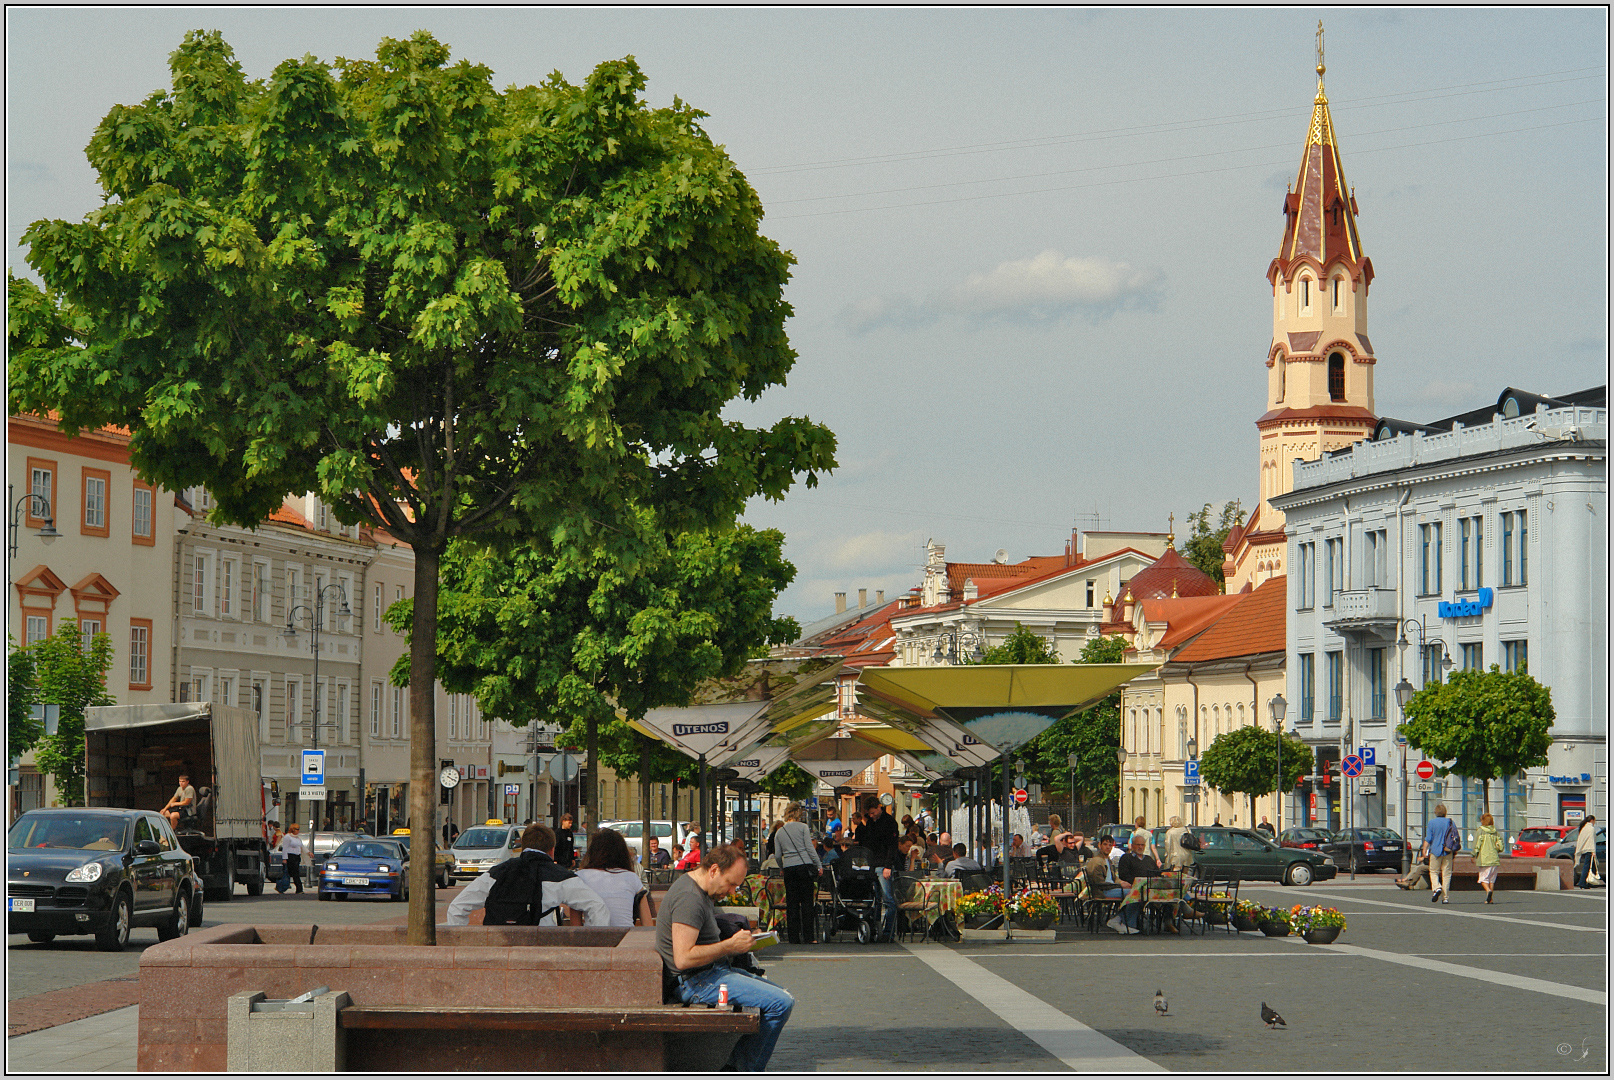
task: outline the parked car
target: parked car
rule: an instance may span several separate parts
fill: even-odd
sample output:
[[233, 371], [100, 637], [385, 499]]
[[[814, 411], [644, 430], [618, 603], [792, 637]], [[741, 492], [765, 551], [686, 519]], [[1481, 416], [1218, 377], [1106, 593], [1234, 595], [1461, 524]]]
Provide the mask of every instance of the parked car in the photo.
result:
[[1516, 837], [1510, 853], [1513, 857], [1546, 857], [1549, 849], [1572, 835], [1575, 831], [1575, 827], [1562, 825], [1528, 827], [1521, 829]]
[[[450, 888], [455, 880], [453, 875], [455, 859], [454, 854], [446, 848], [439, 846], [434, 848], [435, 880], [438, 888]], [[389, 839], [402, 844], [406, 853], [409, 854], [411, 831], [407, 828], [394, 829]]]
[[181, 937], [203, 917], [203, 888], [192, 858], [180, 845], [167, 820], [155, 812], [113, 808], [37, 809], [21, 814], [8, 833], [8, 933], [25, 933], [32, 942], [49, 944], [56, 936], [94, 934], [99, 949], [118, 952], [126, 947], [132, 927], [156, 927], [159, 941]]
[[318, 899], [322, 901], [333, 899], [345, 900], [352, 896], [385, 896], [394, 901], [407, 901], [409, 893], [407, 875], [409, 862], [406, 847], [396, 837], [352, 839], [342, 844], [325, 861], [318, 882]]
[[[602, 822], [600, 827], [613, 829], [623, 836], [628, 847], [633, 851], [635, 859], [643, 861], [643, 820], [613, 821]], [[675, 825], [673, 821], [651, 820], [652, 835], [657, 836], [659, 849], [670, 854], [675, 837], [674, 833]], [[580, 839], [575, 850], [585, 851], [585, 842]]]
[[1255, 831], [1222, 827], [1197, 827], [1190, 830], [1202, 846], [1193, 858], [1196, 871], [1200, 876], [1246, 880], [1272, 880], [1288, 885], [1305, 886], [1316, 880], [1329, 880], [1337, 875], [1337, 866], [1332, 858], [1319, 851], [1295, 847], [1284, 847]]
[[1278, 837], [1279, 845], [1285, 847], [1296, 847], [1315, 850], [1325, 850], [1336, 841], [1334, 832], [1325, 828], [1315, 827], [1297, 827], [1284, 830]]
[[[1578, 830], [1570, 832], [1563, 841], [1551, 846], [1545, 853], [1547, 858], [1562, 859], [1572, 859]], [[1600, 868], [1606, 866], [1606, 827], [1596, 826], [1595, 843], [1596, 858]]]
[[1407, 846], [1400, 834], [1387, 827], [1342, 829], [1333, 833], [1333, 843], [1323, 849], [1344, 872], [1355, 873], [1381, 869], [1401, 870], [1403, 855]]
[[469, 827], [458, 835], [451, 849], [454, 858], [453, 875], [456, 880], [468, 880], [475, 879], [492, 867], [514, 856], [518, 850], [522, 827], [509, 825], [482, 825]]

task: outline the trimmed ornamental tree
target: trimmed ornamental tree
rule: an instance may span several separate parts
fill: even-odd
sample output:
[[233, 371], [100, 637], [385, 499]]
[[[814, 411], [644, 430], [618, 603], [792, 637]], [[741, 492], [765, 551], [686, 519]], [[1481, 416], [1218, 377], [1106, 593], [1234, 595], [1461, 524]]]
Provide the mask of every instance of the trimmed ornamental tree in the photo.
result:
[[[642, 736], [617, 717], [638, 720], [651, 708], [688, 704], [700, 683], [735, 674], [758, 649], [799, 637], [796, 620], [773, 616], [773, 605], [796, 571], [782, 556], [783, 533], [736, 526], [724, 529], [678, 533], [653, 546], [647, 537], [632, 573], [620, 566], [609, 549], [598, 547], [554, 551], [532, 546], [453, 544], [444, 558], [437, 633], [437, 676], [449, 692], [474, 694], [483, 710], [521, 727], [537, 719], [564, 727], [563, 743], [586, 748], [589, 785], [586, 824], [598, 824], [598, 766], [602, 761], [623, 778], [637, 778], [646, 797], [650, 783], [690, 780], [695, 763], [677, 750]], [[410, 600], [389, 608], [387, 619], [399, 632], [414, 633]], [[409, 678], [401, 659], [394, 680]]]
[[1430, 682], [1407, 702], [1399, 731], [1430, 760], [1451, 762], [1439, 771], [1481, 781], [1485, 811], [1489, 813], [1489, 781], [1547, 764], [1555, 713], [1549, 689], [1532, 678], [1524, 669], [1506, 673], [1494, 664], [1488, 672], [1470, 670], [1451, 673], [1445, 682]]
[[[667, 533], [731, 523], [752, 496], [781, 497], [801, 475], [810, 485], [833, 464], [834, 436], [821, 426], [792, 417], [760, 430], [723, 418], [726, 404], [781, 383], [795, 360], [784, 331], [790, 255], [759, 233], [762, 203], [735, 165], [701, 128], [702, 113], [679, 101], [655, 110], [642, 100], [645, 79], [632, 57], [599, 65], [579, 87], [554, 74], [539, 85], [494, 90], [490, 68], [460, 61], [428, 33], [381, 41], [374, 60], [286, 59], [267, 79], [249, 80], [218, 32], [191, 32], [169, 59], [173, 87], [111, 110], [88, 141], [105, 202], [81, 222], [38, 220], [22, 236], [41, 284], [8, 277], [11, 410], [57, 414], [64, 433], [111, 424], [129, 428], [131, 461], [144, 479], [175, 490], [204, 484], [216, 502], [211, 519], [253, 527], [293, 495], [314, 491], [342, 523], [383, 527], [415, 552], [410, 682], [412, 819], [435, 821], [437, 757], [433, 693], [439, 562], [453, 538], [508, 538], [556, 548], [605, 549], [625, 574]], [[434, 944], [432, 829], [411, 866], [410, 943]]]
[[75, 620], [62, 620], [55, 634], [28, 647], [35, 664], [39, 701], [55, 704], [60, 708], [56, 733], [43, 736], [35, 747], [35, 763], [41, 773], [50, 775], [63, 806], [85, 806], [85, 715], [87, 707], [113, 705], [116, 699], [106, 690], [105, 679], [113, 661], [113, 643], [108, 633], [95, 634], [87, 645]]
[[[1301, 777], [1311, 772], [1313, 749], [1298, 737], [1277, 733], [1256, 725], [1247, 725], [1218, 735], [1200, 757], [1200, 777], [1204, 784], [1224, 794], [1245, 794], [1248, 798], [1252, 825], [1255, 817], [1255, 799], [1275, 792], [1291, 790]], [[1282, 776], [1278, 775], [1280, 737], [1282, 748]]]

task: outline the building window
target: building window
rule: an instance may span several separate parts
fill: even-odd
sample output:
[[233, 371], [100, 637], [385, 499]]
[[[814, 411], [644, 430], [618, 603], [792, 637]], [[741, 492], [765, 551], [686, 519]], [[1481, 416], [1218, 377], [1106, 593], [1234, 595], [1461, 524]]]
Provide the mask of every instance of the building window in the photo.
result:
[[374, 738], [379, 738], [381, 733], [382, 687], [381, 682], [373, 682], [371, 687], [370, 704], [370, 735]]
[[1300, 713], [1299, 722], [1307, 724], [1314, 722], [1315, 708], [1315, 656], [1311, 653], [1301, 653], [1299, 657], [1299, 681]]
[[1311, 315], [1312, 301], [1310, 286], [1312, 282], [1309, 278], [1302, 276], [1299, 303], [1301, 315]]
[[41, 528], [47, 520], [54, 521], [58, 515], [54, 486], [54, 479], [56, 472], [56, 462], [28, 457], [27, 461], [30, 477], [29, 494], [35, 497], [27, 500], [26, 521], [29, 528]]
[[1331, 281], [1332, 291], [1332, 307], [1335, 313], [1341, 312], [1341, 279], [1336, 277]]
[[1330, 354], [1327, 364], [1329, 393], [1332, 401], [1337, 402], [1342, 402], [1346, 400], [1345, 376], [1345, 360], [1343, 354], [1337, 352]]
[[458, 741], [459, 737], [459, 706], [458, 695], [449, 694], [448, 699], [449, 725], [449, 739]]
[[101, 633], [102, 625], [99, 619], [83, 618], [79, 620], [82, 651], [87, 654], [91, 651], [94, 636]]
[[83, 502], [82, 533], [86, 535], [103, 536], [109, 535], [108, 517], [106, 501], [110, 472], [85, 468], [82, 472]]
[[1315, 602], [1315, 576], [1316, 572], [1315, 543], [1298, 544], [1298, 589], [1299, 609], [1311, 609]]
[[1093, 609], [1095, 602], [1095, 590], [1096, 582], [1090, 580], [1086, 582], [1086, 608]]
[[1500, 514], [1501, 530], [1501, 585], [1505, 587], [1523, 583], [1521, 571], [1518, 576], [1519, 580], [1515, 580], [1514, 544], [1515, 540], [1515, 518], [1522, 524], [1524, 514], [1508, 512]]
[[235, 706], [234, 698], [235, 680], [229, 677], [221, 677], [219, 681], [219, 703], [228, 706]]
[[394, 686], [392, 694], [391, 727], [391, 738], [396, 739], [401, 738], [402, 722], [402, 688]]
[[1528, 538], [1527, 511], [1521, 510], [1517, 512], [1518, 534], [1518, 585], [1527, 585], [1527, 546]]
[[1369, 719], [1385, 719], [1387, 705], [1386, 696], [1386, 657], [1384, 648], [1371, 648], [1366, 650], [1369, 685]]
[[1187, 721], [1186, 708], [1180, 705], [1177, 710], [1178, 720], [1177, 758], [1181, 760], [1187, 760], [1188, 725]]
[[47, 639], [49, 635], [49, 615], [33, 615], [26, 615], [24, 645], [33, 644]]
[[1422, 651], [1423, 685], [1443, 682], [1444, 667], [1443, 669], [1444, 647], [1440, 642], [1426, 643]]
[[1343, 690], [1343, 653], [1338, 651], [1326, 652], [1326, 661], [1328, 685], [1328, 709], [1325, 720], [1331, 723], [1340, 723], [1342, 716]]
[[301, 683], [299, 678], [288, 677], [286, 687], [287, 719], [287, 744], [295, 744], [300, 742], [301, 698]]
[[1332, 607], [1334, 595], [1343, 579], [1340, 570], [1341, 566], [1342, 540], [1338, 538], [1324, 540], [1324, 588], [1323, 607]]
[[382, 628], [383, 596], [383, 586], [377, 583], [374, 588], [374, 622], [373, 629], [378, 633]]
[[132, 537], [134, 542], [154, 545], [153, 499], [153, 489], [137, 480], [133, 484], [132, 517]]
[[1482, 517], [1459, 519], [1461, 553], [1459, 591], [1473, 591], [1483, 586], [1482, 557]]
[[395, 586], [395, 602], [403, 600], [404, 595], [404, 590], [402, 586]]
[[205, 615], [210, 613], [207, 606], [208, 557], [199, 553], [194, 556], [193, 583], [193, 615]]
[[129, 689], [147, 690], [151, 688], [149, 663], [152, 625], [150, 620], [131, 619]]
[[1386, 530], [1375, 530], [1364, 533], [1365, 546], [1364, 555], [1364, 582], [1367, 587], [1388, 587], [1387, 561], [1388, 547]]
[[1420, 525], [1421, 537], [1420, 581], [1420, 595], [1438, 595], [1442, 590], [1441, 554], [1442, 540], [1442, 524], [1438, 522]]
[[288, 567], [286, 571], [286, 599], [285, 603], [287, 623], [291, 623], [294, 609], [300, 599], [300, 570]]
[[1468, 671], [1483, 671], [1483, 646], [1481, 642], [1461, 644], [1461, 651], [1463, 670]]
[[1503, 669], [1509, 672], [1522, 672], [1527, 671], [1527, 658], [1528, 644], [1527, 640], [1521, 640], [1506, 641], [1502, 643], [1503, 653]]
[[231, 618], [234, 614], [234, 600], [233, 596], [236, 580], [236, 562], [232, 560], [221, 560], [220, 601], [220, 615]]

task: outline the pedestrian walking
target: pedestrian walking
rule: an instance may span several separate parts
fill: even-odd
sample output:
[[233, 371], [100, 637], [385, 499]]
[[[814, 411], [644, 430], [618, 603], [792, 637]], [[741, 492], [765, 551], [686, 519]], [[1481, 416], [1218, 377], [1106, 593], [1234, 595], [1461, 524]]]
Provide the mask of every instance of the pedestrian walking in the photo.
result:
[[895, 940], [897, 904], [894, 887], [902, 864], [902, 856], [898, 846], [897, 822], [886, 810], [877, 797], [871, 795], [866, 799], [865, 820], [858, 830], [858, 842], [869, 850], [871, 865], [879, 870], [879, 886], [881, 893], [881, 925], [877, 940], [884, 941]]
[[299, 895], [304, 891], [301, 875], [301, 864], [304, 847], [299, 835], [300, 825], [293, 821], [288, 827], [287, 833], [282, 837], [280, 848], [283, 854], [283, 871], [282, 876], [276, 887], [277, 893], [284, 894], [292, 884]]
[[786, 929], [788, 941], [793, 944], [816, 944], [815, 903], [818, 879], [822, 871], [822, 862], [812, 841], [809, 829], [803, 821], [804, 809], [799, 802], [793, 801], [785, 808], [783, 821], [774, 834], [774, 850], [781, 863], [786, 893]]
[[1443, 803], [1438, 803], [1435, 808], [1435, 816], [1426, 826], [1422, 852], [1430, 858], [1431, 903], [1440, 902], [1449, 904], [1449, 892], [1454, 859], [1461, 846], [1461, 836], [1457, 827], [1447, 816], [1447, 809]]
[[1588, 815], [1584, 820], [1577, 836], [1574, 849], [1575, 867], [1574, 885], [1578, 888], [1592, 888], [1588, 882], [1595, 859], [1595, 817]]
[[562, 867], [571, 868], [575, 862], [575, 834], [572, 815], [568, 812], [562, 814], [555, 835], [554, 861]]
[[1496, 881], [1502, 849], [1502, 842], [1494, 826], [1494, 817], [1489, 813], [1484, 813], [1481, 817], [1474, 845], [1474, 862], [1479, 869], [1478, 881], [1486, 893], [1485, 903], [1490, 904], [1494, 901], [1494, 886]]

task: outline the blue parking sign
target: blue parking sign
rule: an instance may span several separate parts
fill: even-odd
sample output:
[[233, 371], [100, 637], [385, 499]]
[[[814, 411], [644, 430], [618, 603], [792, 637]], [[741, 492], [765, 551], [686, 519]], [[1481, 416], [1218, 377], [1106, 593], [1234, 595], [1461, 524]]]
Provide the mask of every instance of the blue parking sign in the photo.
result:
[[1189, 759], [1184, 764], [1184, 780], [1185, 784], [1195, 784], [1199, 783], [1199, 761], [1196, 759]]
[[1372, 768], [1376, 766], [1375, 757], [1375, 749], [1372, 747], [1360, 747], [1358, 750], [1358, 755], [1362, 760], [1364, 766], [1368, 768]]

